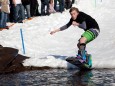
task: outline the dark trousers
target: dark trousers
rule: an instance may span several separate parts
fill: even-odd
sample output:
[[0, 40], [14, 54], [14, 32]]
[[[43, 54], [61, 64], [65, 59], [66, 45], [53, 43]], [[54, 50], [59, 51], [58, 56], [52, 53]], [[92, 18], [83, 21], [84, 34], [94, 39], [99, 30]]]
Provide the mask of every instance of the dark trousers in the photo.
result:
[[24, 5], [25, 11], [26, 9], [27, 17], [28, 18], [32, 17], [31, 16], [30, 11], [30, 5]]
[[64, 3], [65, 5], [65, 1], [63, 0], [54, 0], [54, 8], [57, 12], [58, 11], [57, 6], [57, 1], [59, 2], [59, 12], [63, 12], [64, 10], [64, 5], [65, 7]]
[[17, 6], [14, 6], [14, 22], [17, 23], [17, 22], [22, 23], [22, 22], [25, 18], [25, 14], [24, 7], [22, 4], [17, 4]]
[[72, 0], [72, 4], [76, 3], [75, 2], [75, 0]]
[[12, 4], [10, 4], [10, 9], [9, 20], [10, 22], [14, 22], [14, 5]]
[[65, 8], [68, 9], [72, 7], [72, 3], [71, 0], [66, 0], [65, 4]]
[[[41, 15], [48, 15], [49, 13], [49, 2], [48, 1], [45, 3], [41, 2]], [[46, 6], [46, 10], [45, 8]]]
[[0, 28], [6, 28], [7, 18], [8, 14], [4, 12], [0, 12]]
[[40, 14], [38, 10], [39, 5], [37, 0], [30, 0], [30, 11], [31, 17], [35, 16], [39, 16]]

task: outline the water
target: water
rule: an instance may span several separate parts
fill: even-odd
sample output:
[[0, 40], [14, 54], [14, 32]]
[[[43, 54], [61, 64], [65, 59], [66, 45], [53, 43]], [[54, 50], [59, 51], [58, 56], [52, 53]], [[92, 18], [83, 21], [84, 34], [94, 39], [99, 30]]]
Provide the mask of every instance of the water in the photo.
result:
[[70, 70], [62, 69], [51, 69], [47, 70], [43, 70], [29, 71], [19, 73], [11, 74], [4, 74], [0, 75], [0, 86], [115, 86], [115, 69], [98, 69], [90, 71], [84, 72], [79, 72], [79, 71], [74, 69]]

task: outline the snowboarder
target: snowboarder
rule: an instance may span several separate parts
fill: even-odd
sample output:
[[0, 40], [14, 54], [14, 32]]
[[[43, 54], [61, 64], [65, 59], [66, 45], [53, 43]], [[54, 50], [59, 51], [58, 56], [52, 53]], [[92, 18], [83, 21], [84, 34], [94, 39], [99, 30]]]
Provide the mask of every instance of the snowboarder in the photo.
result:
[[82, 35], [80, 39], [79, 38], [79, 43], [77, 45], [79, 49], [78, 52], [77, 56], [78, 54], [77, 58], [78, 56], [81, 57], [85, 62], [87, 53], [86, 48], [86, 44], [92, 41], [93, 40], [99, 35], [100, 31], [99, 27], [95, 19], [83, 12], [79, 11], [79, 9], [74, 7], [72, 7], [69, 12], [70, 12], [71, 18], [69, 22], [65, 25], [61, 27], [58, 29], [51, 31], [50, 34], [52, 35], [57, 32], [62, 31], [70, 27], [71, 25], [76, 26], [77, 26], [85, 31]]

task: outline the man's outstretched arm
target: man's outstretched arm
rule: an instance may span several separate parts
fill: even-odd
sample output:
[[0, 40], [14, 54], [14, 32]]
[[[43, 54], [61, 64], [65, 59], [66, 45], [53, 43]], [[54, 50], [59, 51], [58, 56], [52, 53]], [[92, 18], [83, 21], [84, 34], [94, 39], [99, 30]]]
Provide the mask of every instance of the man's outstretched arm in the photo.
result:
[[69, 23], [67, 23], [67, 24], [63, 26], [58, 29], [56, 29], [50, 32], [51, 36], [52, 35], [57, 32], [65, 30], [70, 27], [72, 23], [70, 19]]

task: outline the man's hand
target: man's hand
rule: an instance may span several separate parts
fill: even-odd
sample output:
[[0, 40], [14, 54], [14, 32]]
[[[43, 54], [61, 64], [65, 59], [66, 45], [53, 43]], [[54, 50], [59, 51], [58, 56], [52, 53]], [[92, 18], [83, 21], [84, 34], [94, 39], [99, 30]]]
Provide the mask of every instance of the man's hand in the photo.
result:
[[57, 32], [54, 31], [51, 31], [50, 34], [52, 35]]
[[60, 31], [60, 29], [56, 29], [56, 30], [50, 32], [51, 36], [52, 35], [55, 33]]
[[74, 26], [80, 26], [78, 25], [80, 24], [75, 21], [73, 21], [72, 24]]

